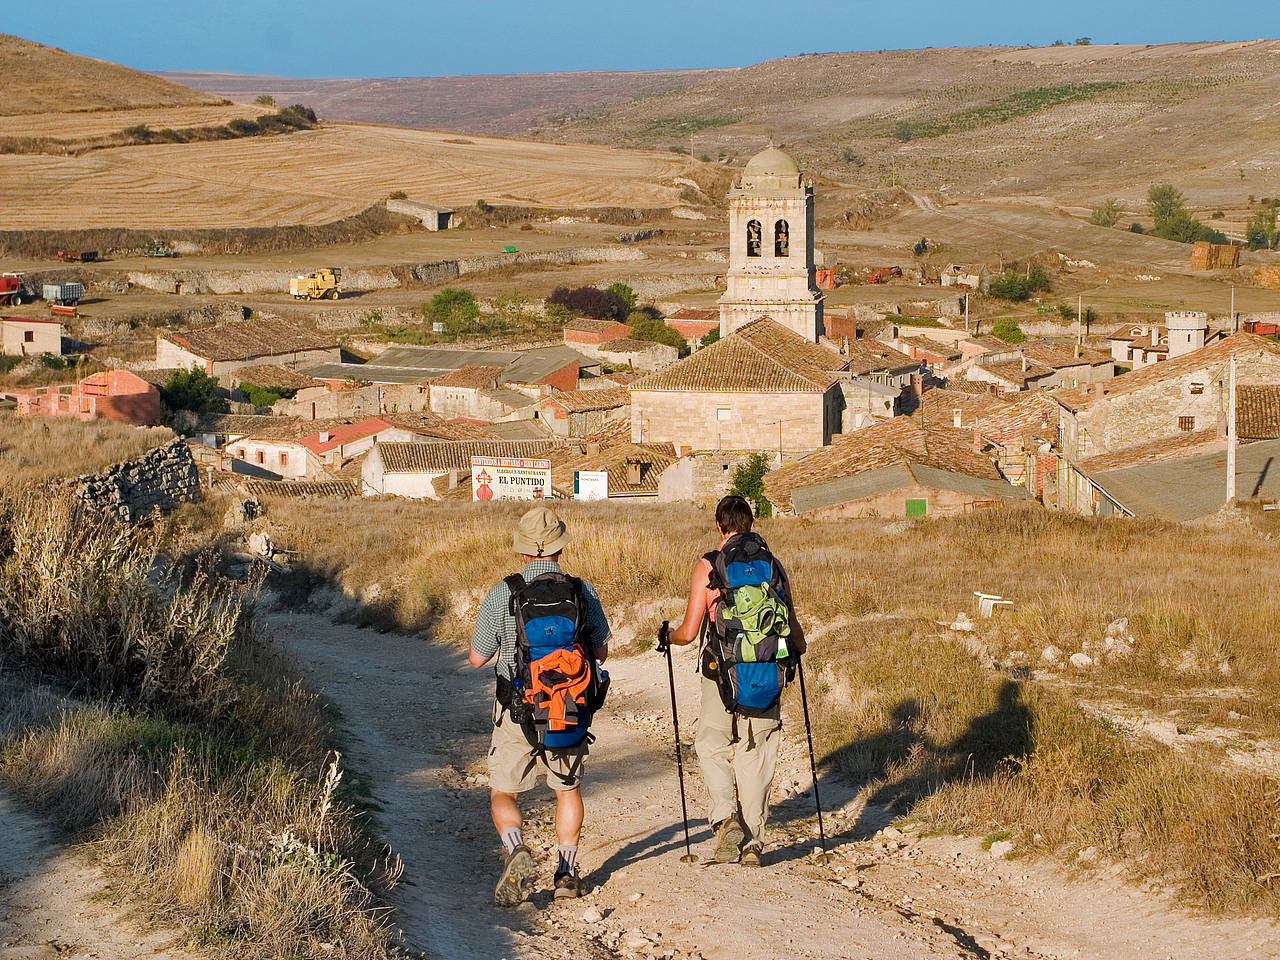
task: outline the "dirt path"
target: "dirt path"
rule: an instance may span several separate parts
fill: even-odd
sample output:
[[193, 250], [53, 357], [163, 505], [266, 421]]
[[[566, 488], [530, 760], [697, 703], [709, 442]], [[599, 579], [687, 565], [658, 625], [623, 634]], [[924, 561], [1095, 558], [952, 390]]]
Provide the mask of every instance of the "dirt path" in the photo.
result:
[[[723, 960], [874, 958], [881, 960], [993, 957], [1117, 960], [1280, 958], [1280, 934], [1271, 923], [1203, 919], [1174, 908], [1165, 897], [1121, 883], [1113, 874], [1092, 872], [1074, 881], [1051, 863], [994, 859], [972, 838], [921, 838], [883, 830], [885, 815], [833, 786], [823, 785], [837, 852], [830, 867], [812, 862], [814, 824], [803, 743], [793, 728], [783, 751], [777, 792], [792, 795], [775, 806], [764, 870], [681, 863], [682, 845], [664, 664], [653, 654], [610, 662], [614, 683], [607, 715], [596, 722], [597, 743], [584, 790], [589, 813], [580, 856], [596, 890], [584, 901], [553, 903], [545, 889], [517, 911], [498, 911], [488, 901], [500, 850], [488, 821], [484, 766], [488, 731], [489, 675], [466, 667], [463, 653], [415, 638], [337, 625], [321, 615], [275, 613], [269, 618], [279, 639], [294, 652], [344, 716], [351, 765], [370, 779], [381, 831], [405, 861], [405, 881], [395, 894], [399, 920], [410, 943], [436, 960], [647, 956]], [[545, 855], [553, 849], [549, 791], [535, 795], [525, 834]], [[691, 660], [681, 659], [677, 682], [686, 744], [692, 739], [697, 687]], [[695, 762], [688, 768], [696, 852], [704, 855], [709, 837]]]
[[53, 960], [60, 957], [88, 957], [103, 960], [195, 960], [196, 955], [175, 946], [181, 935], [173, 931], [145, 928], [119, 904], [103, 896], [107, 883], [101, 872], [81, 856], [68, 851], [39, 819], [0, 795], [0, 960]]

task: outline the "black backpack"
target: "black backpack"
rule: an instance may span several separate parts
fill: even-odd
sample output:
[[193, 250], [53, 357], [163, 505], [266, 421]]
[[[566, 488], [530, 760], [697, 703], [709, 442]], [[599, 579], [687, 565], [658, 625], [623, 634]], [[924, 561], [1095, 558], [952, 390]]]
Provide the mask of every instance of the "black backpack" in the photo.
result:
[[582, 581], [561, 572], [546, 572], [527, 582], [520, 573], [505, 578], [511, 592], [509, 609], [517, 624], [514, 678], [510, 681], [498, 673], [497, 698], [522, 727], [531, 745], [542, 750], [574, 748], [589, 736], [589, 727], [594, 714], [603, 705], [608, 685], [608, 675], [597, 665], [583, 638], [584, 617]]
[[791, 600], [783, 572], [761, 536], [749, 532], [732, 536], [722, 548], [704, 555], [710, 566], [709, 587], [720, 592], [711, 612], [704, 666], [705, 673], [717, 682], [724, 705], [736, 721], [737, 716], [766, 717], [777, 704], [786, 685], [792, 679], [799, 656], [789, 647]]

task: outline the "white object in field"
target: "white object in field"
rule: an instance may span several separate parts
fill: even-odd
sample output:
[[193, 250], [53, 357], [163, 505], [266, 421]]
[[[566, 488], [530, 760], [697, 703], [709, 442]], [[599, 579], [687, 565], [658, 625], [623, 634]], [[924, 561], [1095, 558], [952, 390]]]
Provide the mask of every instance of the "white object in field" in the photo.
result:
[[978, 603], [979, 615], [984, 618], [990, 618], [993, 614], [994, 610], [997, 605], [1012, 605], [1013, 601], [1004, 599], [997, 595], [989, 595], [975, 591], [974, 594], [978, 599]]

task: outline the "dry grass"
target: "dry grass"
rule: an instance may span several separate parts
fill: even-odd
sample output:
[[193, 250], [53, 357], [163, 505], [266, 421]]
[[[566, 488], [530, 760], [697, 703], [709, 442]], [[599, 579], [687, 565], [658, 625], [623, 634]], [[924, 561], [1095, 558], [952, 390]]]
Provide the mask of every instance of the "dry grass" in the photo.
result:
[[396, 870], [370, 838], [343, 785], [320, 704], [255, 629], [250, 596], [208, 573], [199, 562], [172, 571], [158, 555], [160, 529], [130, 531], [96, 526], [61, 498], [8, 503], [0, 523], [6, 558], [0, 568], [0, 654], [8, 670], [0, 735], [0, 782], [91, 844], [133, 899], [186, 925], [197, 938], [243, 957], [387, 957], [395, 952], [394, 939], [371, 892], [395, 881]]
[[[1135, 656], [1083, 678], [1087, 686], [1162, 711], [1177, 705], [1186, 721], [1222, 721], [1230, 708], [1248, 714], [1253, 731], [1280, 731], [1280, 676], [1272, 640], [1280, 630], [1280, 602], [1239, 571], [1271, 570], [1277, 561], [1277, 544], [1245, 529], [1195, 530], [1172, 525], [1094, 521], [1044, 513], [991, 513], [906, 527], [873, 523], [762, 522], [760, 529], [787, 566], [813, 640], [815, 714], [825, 770], [865, 786], [872, 801], [941, 828], [980, 833], [1008, 829], [1022, 849], [1037, 848], [1071, 859], [1084, 847], [1125, 861], [1136, 874], [1166, 877], [1194, 901], [1217, 909], [1276, 910], [1280, 902], [1265, 875], [1280, 871], [1275, 784], [1231, 767], [1217, 748], [1192, 754], [1136, 739], [1089, 715], [1053, 683], [1034, 683], [1022, 667], [1051, 642], [1070, 652], [1101, 638], [1112, 619], [1127, 615], [1136, 640]], [[294, 603], [323, 582], [366, 602], [354, 615], [382, 626], [427, 630], [444, 639], [466, 642], [478, 602], [488, 587], [515, 566], [507, 540], [520, 507], [384, 502], [329, 504], [271, 503], [272, 535], [307, 558], [310, 581], [300, 577]], [[565, 566], [597, 585], [619, 640], [645, 644], [661, 618], [679, 615], [691, 563], [715, 542], [710, 511], [678, 506], [611, 506], [564, 504], [574, 538]], [[973, 606], [974, 589], [1014, 597], [1014, 609], [968, 636], [940, 627]], [[1223, 662], [1236, 690], [1206, 697], [1224, 682]]]
[[96, 472], [112, 464], [138, 456], [173, 439], [173, 432], [164, 427], [144, 428], [102, 420], [83, 422], [69, 418], [30, 417], [19, 419], [9, 415], [0, 415], [0, 479], [6, 489], [33, 484], [43, 484], [56, 477], [73, 476]]

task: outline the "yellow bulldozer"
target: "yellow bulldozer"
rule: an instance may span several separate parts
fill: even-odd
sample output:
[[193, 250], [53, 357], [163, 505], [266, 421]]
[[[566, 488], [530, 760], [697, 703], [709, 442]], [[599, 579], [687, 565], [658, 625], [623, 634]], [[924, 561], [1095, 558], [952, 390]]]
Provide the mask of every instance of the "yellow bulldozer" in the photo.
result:
[[290, 279], [290, 294], [298, 300], [338, 299], [341, 292], [341, 270], [335, 267], [326, 267], [305, 276], [296, 276]]

